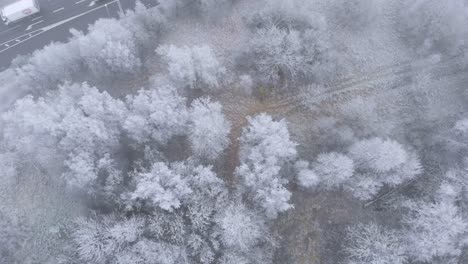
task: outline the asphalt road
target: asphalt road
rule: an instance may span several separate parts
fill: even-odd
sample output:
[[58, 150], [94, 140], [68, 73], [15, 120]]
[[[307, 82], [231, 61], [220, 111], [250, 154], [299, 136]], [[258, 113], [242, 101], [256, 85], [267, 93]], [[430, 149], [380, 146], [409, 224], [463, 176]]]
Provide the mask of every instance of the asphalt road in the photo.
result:
[[[65, 41], [71, 36], [70, 31], [73, 28], [85, 32], [89, 25], [93, 23], [100, 18], [105, 18], [118, 17], [119, 13], [135, 7], [136, 0], [107, 0], [96, 2], [93, 0], [38, 0], [41, 10], [38, 14], [24, 19], [18, 22], [7, 25], [0, 22], [0, 72], [9, 67], [12, 60], [19, 55], [25, 55], [33, 52], [34, 50], [39, 49], [52, 42]], [[157, 1], [153, 0], [139, 0], [148, 7], [157, 6]], [[0, 6], [6, 2], [12, 0], [0, 0]]]

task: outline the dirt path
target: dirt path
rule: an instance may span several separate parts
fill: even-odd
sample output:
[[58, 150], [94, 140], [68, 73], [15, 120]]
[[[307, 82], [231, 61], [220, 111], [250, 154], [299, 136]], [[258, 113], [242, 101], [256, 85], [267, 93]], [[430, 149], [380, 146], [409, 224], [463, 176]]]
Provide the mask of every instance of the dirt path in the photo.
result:
[[369, 73], [364, 76], [359, 76], [347, 78], [337, 82], [327, 87], [300, 87], [285, 95], [279, 100], [278, 104], [289, 108], [288, 112], [303, 110], [304, 105], [310, 109], [309, 105], [320, 105], [324, 103], [345, 100], [350, 96], [362, 95], [368, 92], [376, 92], [386, 86], [379, 83], [400, 80], [406, 78], [410, 78], [419, 74], [427, 73], [431, 73], [439, 78], [445, 77], [449, 75], [453, 75], [453, 70], [461, 65], [458, 60], [458, 56], [454, 56], [438, 61], [431, 59], [423, 59], [411, 62], [404, 62], [392, 65], [379, 67], [374, 71]]

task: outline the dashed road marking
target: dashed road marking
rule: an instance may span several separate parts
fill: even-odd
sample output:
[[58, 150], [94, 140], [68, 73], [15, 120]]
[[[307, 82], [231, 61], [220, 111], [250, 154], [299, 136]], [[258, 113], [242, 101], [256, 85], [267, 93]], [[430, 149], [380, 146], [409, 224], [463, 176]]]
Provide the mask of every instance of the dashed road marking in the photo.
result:
[[79, 4], [88, 0], [81, 0], [76, 2], [75, 3], [75, 4]]
[[30, 21], [34, 21], [43, 17], [41, 16], [34, 18]]
[[61, 8], [54, 10], [53, 13], [61, 11], [65, 9], [66, 8], [62, 7]]
[[35, 30], [33, 31], [32, 31], [29, 33], [24, 34], [15, 38], [5, 41], [1, 43], [0, 42], [0, 46], [7, 43], [12, 42], [16, 39], [18, 39], [28, 35], [29, 34], [33, 34], [41, 30]]
[[26, 28], [26, 32], [27, 31], [31, 30], [34, 25], [44, 22], [44, 20], [40, 20], [40, 21], [34, 23], [30, 25]]

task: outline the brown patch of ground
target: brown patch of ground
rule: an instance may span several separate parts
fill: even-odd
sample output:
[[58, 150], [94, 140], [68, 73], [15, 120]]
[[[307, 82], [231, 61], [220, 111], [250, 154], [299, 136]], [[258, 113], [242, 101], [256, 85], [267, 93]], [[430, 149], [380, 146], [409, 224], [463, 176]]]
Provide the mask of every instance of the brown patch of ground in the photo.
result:
[[312, 192], [294, 188], [292, 202], [295, 207], [279, 217], [275, 223], [274, 228], [275, 232], [281, 237], [282, 242], [275, 261], [277, 263], [306, 264], [314, 264], [337, 263], [342, 257], [342, 243], [344, 239], [344, 229], [352, 223], [371, 221], [375, 218], [376, 214], [364, 208], [361, 203], [347, 194], [341, 191], [330, 191]]

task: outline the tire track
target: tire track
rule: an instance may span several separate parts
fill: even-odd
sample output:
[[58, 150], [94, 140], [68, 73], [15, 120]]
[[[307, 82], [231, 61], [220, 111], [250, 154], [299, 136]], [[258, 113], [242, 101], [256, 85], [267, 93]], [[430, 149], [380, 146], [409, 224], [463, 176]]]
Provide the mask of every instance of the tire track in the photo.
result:
[[467, 70], [461, 70], [453, 71], [461, 66], [458, 60], [460, 56], [453, 56], [436, 63], [430, 59], [424, 59], [411, 63], [406, 62], [392, 65], [388, 67], [384, 67], [368, 75], [358, 78], [349, 79], [332, 86], [322, 87], [320, 91], [315, 90], [318, 87], [308, 86], [304, 86], [299, 88], [295, 91], [285, 95], [280, 98], [277, 107], [292, 108], [286, 112], [295, 111], [299, 109], [306, 108], [311, 104], [317, 104], [323, 101], [341, 97], [349, 93], [359, 91], [364, 92], [370, 89], [374, 90], [379, 87], [383, 87], [383, 85], [378, 85], [378, 82], [387, 81], [396, 81], [411, 77], [426, 72], [430, 72], [439, 79], [448, 76], [464, 72]]

